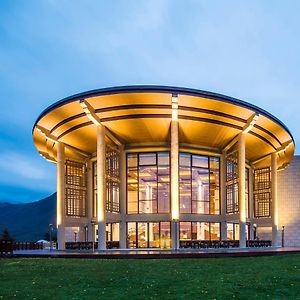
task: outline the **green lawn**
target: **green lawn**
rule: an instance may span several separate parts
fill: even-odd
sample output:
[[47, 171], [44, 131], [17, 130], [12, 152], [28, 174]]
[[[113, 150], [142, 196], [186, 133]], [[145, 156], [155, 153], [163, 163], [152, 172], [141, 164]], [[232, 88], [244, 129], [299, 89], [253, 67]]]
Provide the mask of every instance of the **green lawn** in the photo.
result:
[[183, 259], [141, 260], [132, 259], [126, 260], [102, 260], [68, 259], [0, 259], [0, 299], [233, 299], [300, 299], [300, 254], [278, 256], [241, 258], [191, 259]]

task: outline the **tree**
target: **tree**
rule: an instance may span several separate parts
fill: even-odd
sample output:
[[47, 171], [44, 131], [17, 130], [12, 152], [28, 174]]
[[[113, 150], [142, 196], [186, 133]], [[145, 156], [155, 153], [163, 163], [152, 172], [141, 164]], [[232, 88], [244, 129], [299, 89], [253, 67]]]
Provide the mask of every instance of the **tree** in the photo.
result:
[[14, 239], [10, 234], [7, 228], [5, 228], [2, 233], [2, 237], [1, 235], [0, 240], [7, 241], [14, 241]]
[[[57, 242], [57, 235], [56, 230], [53, 230], [52, 233], [52, 240], [53, 242]], [[44, 235], [44, 239], [48, 241], [50, 241], [50, 233], [48, 230]]]

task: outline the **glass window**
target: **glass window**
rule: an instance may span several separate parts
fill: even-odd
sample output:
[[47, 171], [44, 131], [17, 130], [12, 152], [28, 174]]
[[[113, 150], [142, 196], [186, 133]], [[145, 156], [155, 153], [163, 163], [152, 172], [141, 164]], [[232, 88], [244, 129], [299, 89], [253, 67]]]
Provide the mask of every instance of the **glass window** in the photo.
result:
[[239, 234], [239, 224], [236, 224], [235, 222], [234, 227], [234, 236], [235, 234], [234, 238], [235, 240], [239, 240], [240, 239]]
[[210, 214], [220, 214], [220, 179], [219, 162], [219, 158], [215, 157], [210, 157], [210, 173], [209, 178], [210, 184], [209, 182], [210, 206]]
[[208, 158], [207, 156], [203, 156], [193, 155], [192, 158], [192, 166], [195, 167], [204, 168], [208, 168]]
[[139, 222], [137, 223], [138, 231], [138, 248], [148, 248], [148, 236], [147, 223]]
[[[127, 222], [127, 230], [128, 242], [127, 247], [132, 248], [160, 248], [158, 247], [165, 248], [170, 248], [171, 246], [170, 222]], [[138, 240], [136, 244], [136, 236]]]
[[210, 223], [210, 239], [213, 240], [220, 240], [220, 223]]
[[192, 213], [205, 214], [209, 214], [209, 169], [195, 168], [193, 166], [192, 171]]
[[136, 238], [136, 222], [128, 222], [127, 225], [127, 247], [130, 248], [135, 248], [137, 247]]
[[195, 240], [205, 240], [209, 239], [209, 227], [207, 224], [209, 223], [197, 222], [192, 222], [192, 239]]
[[161, 248], [171, 248], [171, 233], [170, 222], [160, 222], [160, 232]]
[[[131, 153], [127, 155], [127, 210], [128, 214], [143, 213], [143, 214], [152, 213], [170, 213], [170, 177], [169, 154], [168, 152], [159, 152], [157, 153], [145, 153], [135, 154]], [[139, 160], [139, 165], [135, 164]]]
[[170, 163], [169, 153], [167, 152], [159, 152], [158, 155], [158, 165], [163, 166], [168, 166]]
[[139, 213], [157, 213], [157, 167], [146, 166], [143, 166], [139, 167]]
[[130, 168], [136, 168], [138, 164], [137, 163], [137, 154], [135, 154], [129, 153], [127, 156], [127, 166]]
[[220, 214], [220, 204], [219, 195], [220, 191], [219, 184], [219, 158], [213, 157], [194, 155], [185, 153], [180, 153], [179, 180], [180, 208], [180, 213], [210, 214]]
[[191, 222], [180, 222], [180, 240], [191, 240]]
[[220, 223], [200, 222], [180, 222], [180, 240], [220, 240]]
[[185, 167], [186, 167], [190, 168], [191, 166], [191, 154], [185, 153], [180, 153], [179, 160], [179, 162], [180, 166]]
[[227, 239], [230, 240], [234, 240], [234, 228], [233, 223], [227, 223]]
[[155, 223], [150, 222], [149, 225], [149, 248], [159, 248], [160, 246], [160, 237], [159, 226], [159, 222], [155, 222]]
[[180, 166], [179, 173], [179, 184], [180, 204], [180, 212], [183, 213], [191, 213], [191, 168], [187, 167]]
[[119, 241], [120, 239], [119, 232], [120, 234], [120, 224], [118, 223], [112, 223], [112, 230], [111, 228], [112, 236], [112, 241]]
[[158, 164], [156, 162], [156, 153], [142, 153], [144, 154], [139, 154], [139, 164], [140, 166], [145, 165], [154, 165]]

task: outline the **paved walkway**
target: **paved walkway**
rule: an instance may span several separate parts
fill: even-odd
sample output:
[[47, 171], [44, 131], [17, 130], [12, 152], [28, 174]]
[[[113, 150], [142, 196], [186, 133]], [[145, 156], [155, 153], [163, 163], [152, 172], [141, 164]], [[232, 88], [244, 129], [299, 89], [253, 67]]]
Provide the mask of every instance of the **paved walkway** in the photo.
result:
[[14, 257], [42, 257], [65, 258], [91, 258], [114, 259], [134, 258], [135, 259], [142, 258], [146, 259], [167, 258], [202, 258], [225, 257], [241, 257], [262, 256], [279, 255], [291, 253], [300, 253], [300, 247], [268, 247], [266, 248], [235, 248], [227, 249], [223, 248], [215, 249], [180, 249], [176, 251], [167, 249], [116, 249], [99, 251], [97, 250], [94, 252], [86, 250], [79, 251], [69, 250], [62, 251], [56, 250], [26, 250], [14, 251]]

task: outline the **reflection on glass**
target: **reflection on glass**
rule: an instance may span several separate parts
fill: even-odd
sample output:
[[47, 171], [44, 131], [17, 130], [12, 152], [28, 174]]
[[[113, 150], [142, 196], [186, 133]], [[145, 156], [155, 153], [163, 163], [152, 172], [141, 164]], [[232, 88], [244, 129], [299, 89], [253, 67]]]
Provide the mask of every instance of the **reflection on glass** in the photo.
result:
[[169, 152], [159, 152], [157, 153], [147, 153], [133, 154], [131, 153], [127, 155], [127, 208], [128, 214], [141, 213], [170, 213], [170, 177], [169, 156]]
[[163, 248], [171, 248], [171, 233], [170, 222], [160, 222], [160, 240], [161, 242], [160, 247]]
[[129, 213], [133, 214], [138, 213], [138, 180], [137, 159], [137, 154], [131, 154], [131, 153], [127, 155], [127, 201], [128, 205], [127, 207], [128, 213]]
[[228, 240], [232, 240], [236, 239], [234, 237], [234, 228], [233, 223], [227, 223], [227, 238]]
[[215, 157], [202, 156], [198, 155], [193, 155], [186, 153], [180, 153], [179, 162], [179, 181], [180, 203], [180, 213], [210, 214], [220, 214], [219, 205], [219, 158]]
[[155, 222], [155, 223], [150, 222], [149, 225], [149, 235], [148, 233], [149, 239], [149, 247], [152, 248], [159, 248], [160, 246], [160, 239], [159, 226], [159, 222]]
[[213, 240], [220, 240], [220, 223], [210, 223], [210, 239]]
[[119, 241], [119, 223], [107, 223], [106, 226], [106, 237], [107, 241]]
[[150, 213], [157, 212], [157, 168], [156, 166], [150, 167], [152, 166], [141, 166], [143, 167], [139, 167], [139, 213]]
[[139, 164], [140, 166], [145, 165], [154, 165], [158, 164], [156, 162], [156, 153], [142, 153], [144, 154], [139, 154]]
[[148, 236], [147, 223], [138, 222], [138, 248], [147, 248], [148, 246]]
[[234, 224], [234, 230], [235, 236], [235, 240], [239, 240], [240, 239], [239, 230], [239, 224]]
[[210, 157], [210, 174], [209, 178], [210, 182], [210, 214], [220, 214], [220, 195], [219, 174], [219, 158], [215, 157]]
[[180, 240], [220, 240], [220, 223], [198, 222], [180, 222]]
[[[127, 228], [128, 246], [126, 247], [133, 248], [170, 248], [171, 246], [170, 222], [148, 222], [150, 223], [142, 222], [127, 222]], [[138, 240], [136, 242], [136, 236]]]
[[180, 240], [191, 240], [191, 222], [180, 222]]
[[136, 248], [137, 245], [136, 240], [136, 222], [128, 222], [127, 225], [127, 247], [130, 248]]

